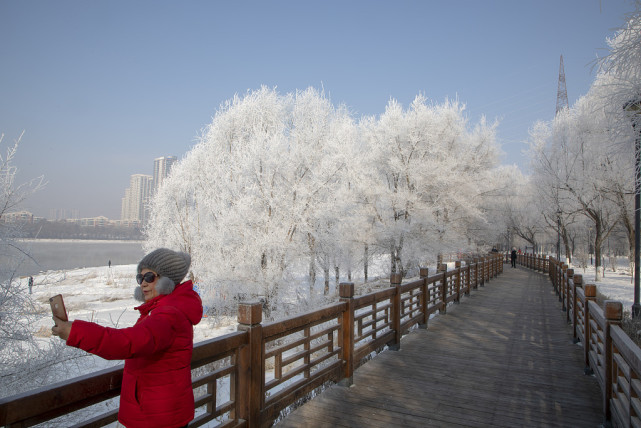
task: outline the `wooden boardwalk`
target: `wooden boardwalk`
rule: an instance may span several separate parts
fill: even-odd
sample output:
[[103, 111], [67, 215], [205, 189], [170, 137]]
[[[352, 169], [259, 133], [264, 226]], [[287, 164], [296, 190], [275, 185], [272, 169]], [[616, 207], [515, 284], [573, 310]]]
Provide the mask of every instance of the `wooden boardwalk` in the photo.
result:
[[278, 423], [278, 427], [542, 427], [599, 427], [603, 422], [600, 387], [594, 377], [583, 375], [582, 347], [573, 343], [572, 332], [547, 276], [520, 267], [513, 269], [506, 265], [503, 273], [456, 304], [449, 305], [447, 314], [437, 316], [430, 320], [427, 330], [414, 330], [403, 338], [399, 352], [387, 350], [355, 371], [352, 387], [332, 386], [291, 413]]

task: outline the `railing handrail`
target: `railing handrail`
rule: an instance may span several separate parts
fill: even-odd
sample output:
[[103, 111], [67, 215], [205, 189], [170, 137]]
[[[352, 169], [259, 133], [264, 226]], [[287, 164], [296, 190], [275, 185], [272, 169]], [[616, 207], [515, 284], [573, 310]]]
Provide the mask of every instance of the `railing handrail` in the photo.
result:
[[[223, 418], [224, 426], [263, 426], [271, 423], [282, 410], [325, 382], [338, 382], [343, 385], [351, 385], [353, 372], [374, 351], [386, 345], [392, 350], [399, 349], [401, 336], [413, 327], [426, 328], [429, 316], [437, 310], [444, 313], [449, 302], [458, 302], [461, 296], [486, 283], [503, 270], [503, 255], [495, 253], [477, 259], [463, 266], [458, 261], [454, 270], [443, 270], [429, 276], [426, 269], [421, 269], [421, 278], [403, 284], [400, 275], [392, 275], [389, 288], [354, 297], [354, 283], [340, 283], [340, 301], [319, 309], [278, 321], [262, 324], [262, 305], [258, 303], [240, 303], [238, 313], [239, 331], [194, 344], [191, 368], [196, 369], [212, 363], [216, 366], [192, 381], [194, 388], [207, 385], [207, 392], [195, 397], [196, 409], [206, 405], [206, 411], [196, 417], [189, 426], [199, 426], [216, 418]], [[118, 366], [20, 394], [0, 399], [0, 425], [23, 424], [27, 426], [46, 421], [119, 395], [123, 368]], [[76, 426], [103, 426], [116, 420], [117, 411], [113, 410], [80, 423]], [[229, 377], [229, 396], [227, 402], [217, 406], [217, 380]], [[267, 360], [271, 360], [273, 380], [266, 381]], [[289, 336], [296, 336], [285, 344], [278, 342]], [[300, 364], [292, 369], [287, 366]]]

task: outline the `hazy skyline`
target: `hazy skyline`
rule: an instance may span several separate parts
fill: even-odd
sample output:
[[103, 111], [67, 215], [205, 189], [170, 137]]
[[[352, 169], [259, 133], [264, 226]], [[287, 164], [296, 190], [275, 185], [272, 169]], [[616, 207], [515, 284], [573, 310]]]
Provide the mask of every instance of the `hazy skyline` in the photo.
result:
[[498, 139], [505, 153], [503, 163], [526, 166], [521, 154], [529, 127], [537, 120], [551, 120], [555, 112], [560, 54], [564, 57], [569, 105], [587, 92], [595, 74], [594, 59], [607, 53], [606, 39], [624, 24], [625, 14], [634, 10], [630, 0], [434, 1], [331, 1], [317, 2], [283, 1], [185, 2], [149, 1], [32, 1], [2, 0], [0, 4], [0, 131], [5, 137], [5, 146], [25, 131], [17, 157], [18, 182], [43, 174], [49, 183], [46, 189], [30, 198], [23, 207], [39, 216], [48, 216], [50, 208], [78, 209], [81, 217], [105, 216], [119, 219], [122, 197], [132, 174], [152, 174], [154, 158], [172, 155], [182, 158], [225, 100], [265, 85], [286, 93], [311, 86], [323, 89], [335, 105], [346, 104], [357, 116], [382, 114], [391, 97], [406, 106], [421, 92], [436, 103], [455, 98], [466, 104], [472, 125], [484, 114], [490, 122], [499, 118]]

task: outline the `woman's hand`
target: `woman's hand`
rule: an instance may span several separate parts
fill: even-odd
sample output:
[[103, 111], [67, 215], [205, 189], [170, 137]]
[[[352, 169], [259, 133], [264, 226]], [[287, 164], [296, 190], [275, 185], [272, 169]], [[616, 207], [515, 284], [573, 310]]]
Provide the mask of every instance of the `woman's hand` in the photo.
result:
[[72, 322], [62, 320], [54, 316], [53, 315], [54, 324], [55, 324], [52, 328], [52, 335], [57, 336], [66, 341], [69, 335], [72, 326]]

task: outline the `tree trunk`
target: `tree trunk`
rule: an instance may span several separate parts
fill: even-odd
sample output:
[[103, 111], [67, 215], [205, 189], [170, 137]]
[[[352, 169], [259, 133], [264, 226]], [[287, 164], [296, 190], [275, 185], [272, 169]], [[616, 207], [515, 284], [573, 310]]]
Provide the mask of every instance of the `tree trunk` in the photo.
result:
[[566, 256], [568, 260], [569, 265], [572, 261], [572, 253], [569, 242], [566, 228], [563, 225], [561, 228], [561, 236], [563, 244], [565, 248]]
[[390, 244], [390, 264], [391, 262], [390, 270], [392, 274], [395, 274], [397, 269], [396, 265], [395, 244], [393, 240], [392, 240]]
[[398, 245], [394, 245], [394, 253], [395, 259], [394, 264], [395, 270], [391, 273], [401, 273], [404, 277], [405, 273], [403, 268], [402, 257], [401, 257], [404, 241], [404, 236], [405, 235], [401, 234]]
[[309, 272], [309, 280], [310, 296], [312, 295], [316, 279], [315, 258], [313, 254], [311, 257], [310, 255]]
[[368, 246], [369, 245], [365, 244], [364, 249], [364, 282], [366, 283], [368, 280], [368, 263], [369, 257]]
[[315, 244], [315, 240], [311, 234], [308, 234], [308, 244], [310, 252], [309, 261], [309, 269], [308, 273], [310, 292], [310, 296], [314, 295], [313, 294], [313, 290], [315, 285], [316, 277], [316, 263]]
[[323, 266], [324, 274], [324, 295], [328, 295], [329, 293], [329, 263], [325, 263], [324, 268]]
[[602, 225], [600, 221], [596, 219], [595, 224], [595, 240], [594, 244], [595, 262], [595, 281], [599, 281], [601, 278], [600, 268], [602, 263], [601, 262], [601, 247], [603, 243], [602, 229]]
[[622, 213], [621, 217], [622, 223], [625, 227], [628, 243], [629, 249], [628, 258], [631, 269], [633, 269], [634, 263], [634, 258], [635, 234], [634, 227], [628, 216]]

